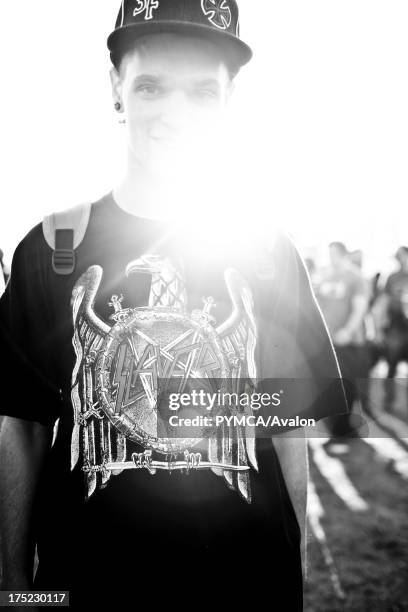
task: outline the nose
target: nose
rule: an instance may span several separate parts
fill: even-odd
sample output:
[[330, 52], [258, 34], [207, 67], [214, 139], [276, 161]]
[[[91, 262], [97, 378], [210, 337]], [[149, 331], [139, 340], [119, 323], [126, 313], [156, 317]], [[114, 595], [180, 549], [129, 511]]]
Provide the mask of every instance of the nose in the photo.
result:
[[172, 130], [177, 131], [187, 127], [192, 121], [192, 116], [191, 101], [190, 103], [187, 93], [178, 89], [171, 92], [166, 98], [161, 109], [160, 116], [160, 120], [163, 125]]

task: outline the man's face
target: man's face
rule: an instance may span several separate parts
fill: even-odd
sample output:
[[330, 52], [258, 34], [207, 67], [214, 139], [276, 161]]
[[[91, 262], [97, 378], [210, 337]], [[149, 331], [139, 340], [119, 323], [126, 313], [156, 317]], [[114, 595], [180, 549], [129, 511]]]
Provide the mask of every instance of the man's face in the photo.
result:
[[142, 38], [135, 50], [124, 57], [119, 72], [112, 70], [113, 98], [121, 101], [126, 122], [131, 162], [155, 175], [173, 175], [180, 170], [184, 171], [205, 148], [211, 144], [211, 139], [215, 136], [231, 87], [230, 79], [217, 47], [208, 41], [167, 34], [156, 34]]

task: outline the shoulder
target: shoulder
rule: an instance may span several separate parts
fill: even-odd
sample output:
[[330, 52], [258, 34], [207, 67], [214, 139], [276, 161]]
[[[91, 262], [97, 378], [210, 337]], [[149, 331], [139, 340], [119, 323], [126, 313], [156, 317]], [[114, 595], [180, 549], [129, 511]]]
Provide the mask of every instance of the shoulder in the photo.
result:
[[291, 280], [302, 281], [300, 282], [310, 284], [309, 273], [307, 269], [306, 263], [300, 248], [293, 237], [287, 232], [283, 230], [279, 230], [276, 234], [275, 238], [274, 255], [281, 274], [289, 276]]
[[247, 238], [242, 240], [243, 245], [247, 244], [250, 251], [250, 258], [254, 267], [255, 278], [261, 282], [261, 286], [276, 286], [278, 284], [282, 287], [282, 282], [293, 278], [293, 272], [297, 267], [299, 263], [299, 259], [297, 250], [292, 240], [286, 232], [278, 228], [269, 228], [264, 226], [257, 229], [251, 236], [250, 240]]
[[44, 276], [48, 248], [43, 236], [41, 222], [33, 226], [18, 243], [12, 256], [9, 281], [2, 297], [5, 300], [14, 299], [13, 308], [16, 308], [16, 299], [11, 296], [24, 295], [24, 300], [17, 300], [22, 305], [25, 301], [29, 293], [31, 293], [38, 284], [38, 280]]
[[42, 229], [45, 240], [51, 249], [55, 249], [55, 243], [56, 231], [61, 230], [73, 230], [74, 236], [73, 249], [77, 248], [82, 241], [86, 232], [88, 225], [92, 206], [92, 202], [84, 202], [57, 212], [55, 212], [45, 216], [42, 222]]
[[260, 243], [268, 252], [276, 264], [288, 266], [295, 264], [307, 268], [294, 239], [288, 232], [280, 228], [276, 228], [268, 232], [262, 231], [260, 238]]
[[279, 229], [269, 233], [266, 244], [267, 252], [265, 256], [265, 238], [262, 242], [264, 256], [256, 261], [256, 277], [261, 291], [266, 300], [275, 303], [279, 302], [283, 307], [284, 303], [289, 311], [299, 308], [301, 303], [306, 304], [313, 292], [310, 277], [305, 262], [293, 237], [286, 230]]
[[52, 212], [43, 216], [23, 237], [17, 245], [13, 257], [14, 267], [24, 267], [28, 269], [37, 269], [50, 261], [50, 255], [55, 247], [55, 240], [56, 230], [61, 229], [70, 229], [74, 230], [74, 249], [78, 246], [84, 237], [89, 221], [92, 208], [98, 204], [101, 200], [93, 202], [84, 202]]
[[17, 245], [13, 257], [13, 261], [17, 260], [21, 262], [29, 260], [37, 253], [43, 250], [46, 250], [47, 246], [44, 236], [42, 226], [42, 221], [35, 224], [24, 236]]
[[274, 249], [276, 254], [292, 252], [293, 253], [298, 252], [298, 248], [293, 237], [285, 230], [281, 228], [276, 228], [270, 233], [271, 239], [271, 244]]

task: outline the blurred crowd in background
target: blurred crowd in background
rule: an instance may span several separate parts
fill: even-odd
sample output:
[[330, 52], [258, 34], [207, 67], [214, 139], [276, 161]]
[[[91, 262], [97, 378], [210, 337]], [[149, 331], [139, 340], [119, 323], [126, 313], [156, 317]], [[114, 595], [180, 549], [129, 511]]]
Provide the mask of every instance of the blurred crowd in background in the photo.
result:
[[[373, 277], [367, 278], [363, 273], [363, 253], [359, 250], [349, 251], [343, 242], [333, 242], [328, 245], [329, 265], [318, 266], [313, 258], [306, 258], [306, 263], [317, 300], [322, 311], [334, 345], [347, 392], [350, 410], [357, 400], [364, 412], [373, 416], [373, 407], [370, 401], [369, 385], [371, 376], [376, 372], [385, 378], [383, 400], [381, 409], [386, 412], [392, 412], [394, 404], [397, 378], [406, 376], [406, 361], [408, 361], [408, 246], [401, 246], [396, 250], [395, 257], [396, 269], [392, 274], [386, 274], [379, 270]], [[352, 434], [352, 426], [343, 420], [333, 430], [333, 440], [338, 435]]]

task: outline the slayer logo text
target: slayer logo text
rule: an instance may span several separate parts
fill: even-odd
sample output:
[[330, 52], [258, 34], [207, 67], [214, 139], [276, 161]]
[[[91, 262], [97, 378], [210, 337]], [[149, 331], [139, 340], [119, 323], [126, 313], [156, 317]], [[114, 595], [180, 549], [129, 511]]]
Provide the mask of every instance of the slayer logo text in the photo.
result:
[[231, 11], [228, 5], [225, 0], [201, 0], [201, 4], [204, 15], [208, 17], [209, 21], [216, 27], [220, 29], [225, 30], [229, 28], [231, 24], [232, 18]]

